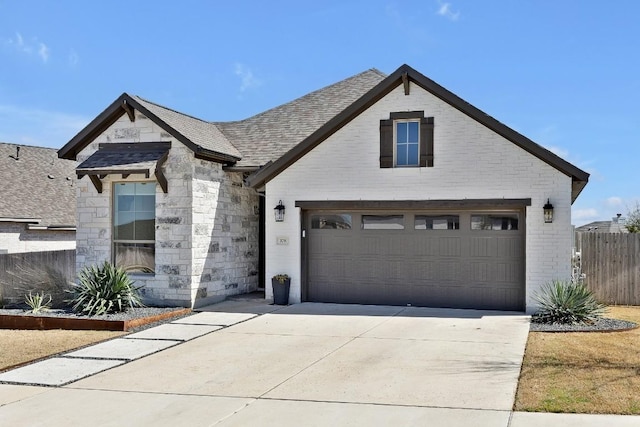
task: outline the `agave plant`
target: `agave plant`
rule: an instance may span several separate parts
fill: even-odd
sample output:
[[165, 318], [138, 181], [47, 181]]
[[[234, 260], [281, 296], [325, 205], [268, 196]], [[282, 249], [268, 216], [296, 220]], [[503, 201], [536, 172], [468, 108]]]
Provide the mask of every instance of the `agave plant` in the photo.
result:
[[51, 306], [52, 299], [51, 295], [47, 294], [44, 292], [36, 292], [34, 296], [30, 290], [28, 294], [29, 295], [25, 295], [25, 303], [29, 306], [30, 312], [34, 314], [49, 310]]
[[73, 283], [69, 292], [72, 297], [66, 301], [72, 305], [73, 311], [91, 315], [98, 315], [115, 312], [121, 312], [131, 308], [144, 306], [139, 293], [140, 287], [135, 287], [134, 283], [123, 269], [117, 267], [106, 261], [103, 265], [87, 267], [80, 272], [78, 285]]
[[544, 285], [541, 289], [539, 293], [534, 294], [534, 299], [539, 305], [539, 310], [533, 317], [533, 322], [544, 323], [560, 323], [564, 324], [591, 323], [604, 314], [607, 305], [599, 303], [593, 294], [584, 284], [569, 281], [555, 280], [550, 283]]

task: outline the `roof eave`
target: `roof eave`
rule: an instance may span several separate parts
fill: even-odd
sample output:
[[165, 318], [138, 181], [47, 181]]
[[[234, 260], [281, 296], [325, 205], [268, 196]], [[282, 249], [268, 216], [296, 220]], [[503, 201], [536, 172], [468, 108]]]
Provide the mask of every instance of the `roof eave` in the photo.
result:
[[196, 157], [208, 160], [224, 163], [234, 163], [240, 160], [239, 157], [205, 149], [199, 145], [193, 142], [157, 116], [134, 98], [126, 93], [124, 93], [118, 98], [70, 141], [58, 151], [58, 156], [65, 159], [76, 160], [76, 155], [125, 114], [131, 114], [131, 107], [140, 112], [194, 152]]
[[265, 165], [259, 170], [247, 178], [247, 184], [254, 188], [264, 184], [276, 176], [290, 165], [340, 129], [395, 88], [402, 83], [402, 73], [399, 69], [379, 83], [373, 88], [360, 98], [317, 130], [278, 159]]
[[272, 163], [262, 168], [247, 178], [247, 184], [254, 188], [265, 184], [301, 157], [341, 128], [354, 118], [397, 87], [403, 83], [403, 78], [416, 84], [440, 99], [542, 160], [563, 173], [571, 177], [573, 182], [580, 183], [572, 191], [572, 202], [576, 199], [588, 181], [589, 174], [568, 162], [541, 146], [495, 119], [407, 65], [404, 64], [364, 95], [296, 146]]
[[123, 106], [125, 99], [127, 102], [134, 101], [128, 94], [124, 93], [119, 97], [101, 113], [84, 128], [66, 144], [58, 150], [58, 157], [70, 160], [76, 160], [77, 154], [81, 151], [120, 118], [126, 111]]

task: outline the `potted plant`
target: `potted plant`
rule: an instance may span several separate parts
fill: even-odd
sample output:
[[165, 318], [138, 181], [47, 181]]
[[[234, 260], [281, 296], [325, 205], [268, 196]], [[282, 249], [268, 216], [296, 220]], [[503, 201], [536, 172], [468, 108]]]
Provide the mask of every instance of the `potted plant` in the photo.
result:
[[291, 278], [286, 274], [278, 274], [272, 277], [273, 300], [275, 305], [288, 305], [289, 298], [290, 284]]

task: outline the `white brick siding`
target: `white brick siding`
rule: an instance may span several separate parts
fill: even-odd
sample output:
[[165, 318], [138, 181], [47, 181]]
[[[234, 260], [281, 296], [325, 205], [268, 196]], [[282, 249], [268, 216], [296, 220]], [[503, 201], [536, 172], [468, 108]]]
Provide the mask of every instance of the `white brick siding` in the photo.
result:
[[0, 223], [0, 253], [17, 253], [46, 251], [67, 250], [75, 249], [76, 244], [75, 239], [75, 232], [71, 230], [29, 230], [26, 224], [16, 223]]
[[[412, 83], [410, 96], [405, 96], [401, 86], [394, 90], [272, 180], [266, 184], [266, 206], [273, 208], [281, 198], [287, 208], [284, 223], [275, 223], [268, 214], [266, 224], [266, 278], [284, 272], [292, 276], [291, 301], [298, 302], [301, 298], [301, 212], [294, 207], [296, 200], [414, 200], [445, 199], [532, 198], [532, 205], [526, 209], [526, 302], [528, 312], [535, 308], [532, 295], [541, 285], [553, 279], [566, 279], [570, 274], [571, 234], [570, 222], [571, 178], [465, 115]], [[379, 120], [389, 118], [389, 112], [424, 110], [427, 117], [434, 116], [434, 167], [424, 168], [380, 169], [379, 164]], [[544, 224], [542, 208], [548, 197], [555, 207], [553, 224]], [[276, 245], [277, 236], [289, 237], [289, 245]], [[267, 298], [271, 297], [271, 290], [267, 286]]]
[[[100, 143], [145, 142], [171, 141], [172, 145], [163, 167], [168, 183], [168, 194], [156, 184], [156, 271], [154, 275], [132, 275], [138, 285], [144, 285], [144, 295], [147, 303], [162, 305], [200, 306], [221, 299], [225, 296], [254, 290], [257, 286], [258, 241], [257, 218], [254, 206], [258, 204], [256, 191], [242, 186], [242, 174], [223, 172], [221, 164], [195, 159], [192, 151], [140, 113], [136, 113], [136, 121], [132, 123], [125, 114], [77, 156], [81, 163], [97, 150]], [[112, 186], [114, 182], [155, 181], [153, 174], [148, 180], [142, 175], [131, 175], [126, 180], [114, 173], [103, 179], [103, 191], [100, 195], [87, 177], [77, 181], [77, 269], [112, 260]]]

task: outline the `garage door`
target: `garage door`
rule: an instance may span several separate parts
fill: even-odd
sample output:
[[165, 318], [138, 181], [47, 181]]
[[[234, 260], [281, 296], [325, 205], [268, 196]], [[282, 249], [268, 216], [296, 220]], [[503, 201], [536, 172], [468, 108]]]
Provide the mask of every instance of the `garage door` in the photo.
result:
[[315, 210], [305, 212], [306, 300], [320, 302], [403, 305], [510, 310], [523, 310], [525, 302], [525, 240], [523, 211], [472, 211], [452, 212], [378, 211], [360, 212]]

